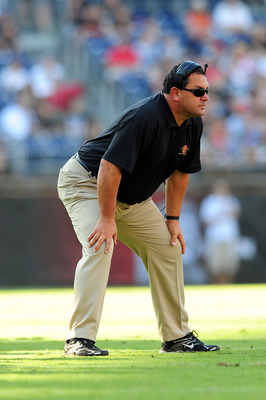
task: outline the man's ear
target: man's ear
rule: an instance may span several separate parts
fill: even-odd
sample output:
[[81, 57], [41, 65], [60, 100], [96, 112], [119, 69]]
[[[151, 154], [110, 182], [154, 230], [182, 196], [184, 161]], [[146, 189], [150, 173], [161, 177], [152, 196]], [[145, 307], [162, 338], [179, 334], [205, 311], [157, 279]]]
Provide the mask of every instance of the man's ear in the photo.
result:
[[172, 87], [170, 91], [170, 94], [172, 98], [174, 101], [178, 101], [179, 99], [180, 91], [181, 90], [175, 87]]

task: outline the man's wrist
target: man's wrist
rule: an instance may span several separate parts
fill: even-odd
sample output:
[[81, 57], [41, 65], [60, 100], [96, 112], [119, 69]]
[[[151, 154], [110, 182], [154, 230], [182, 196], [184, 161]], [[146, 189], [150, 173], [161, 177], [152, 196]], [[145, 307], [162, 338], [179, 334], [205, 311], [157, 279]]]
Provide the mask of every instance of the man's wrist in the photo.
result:
[[166, 220], [177, 220], [178, 221], [179, 220], [179, 216], [177, 216], [165, 215]]
[[101, 216], [100, 214], [99, 219], [104, 220], [115, 220], [115, 216]]

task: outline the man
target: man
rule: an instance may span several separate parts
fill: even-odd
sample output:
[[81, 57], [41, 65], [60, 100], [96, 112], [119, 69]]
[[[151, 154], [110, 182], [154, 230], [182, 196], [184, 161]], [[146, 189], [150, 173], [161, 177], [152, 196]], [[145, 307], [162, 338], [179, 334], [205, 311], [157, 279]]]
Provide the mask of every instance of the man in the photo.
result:
[[[182, 256], [185, 251], [185, 243], [179, 223], [182, 203], [189, 180], [189, 174], [200, 170], [200, 140], [202, 132], [202, 120], [205, 110], [209, 88], [205, 70], [198, 64], [191, 61], [185, 61], [169, 71], [164, 80], [162, 93], [140, 101], [122, 113], [114, 123], [100, 135], [84, 144], [76, 155], [69, 160], [61, 170], [58, 185], [59, 195], [67, 210], [78, 238], [83, 248], [83, 255], [77, 266], [74, 287], [74, 308], [65, 347], [65, 355], [89, 356], [108, 355], [108, 351], [99, 349], [95, 344], [108, 279], [113, 248], [118, 238], [141, 257], [149, 275], [152, 297], [162, 344], [161, 352], [178, 352], [211, 351], [219, 350], [218, 345], [206, 345], [197, 338], [188, 326], [188, 316], [184, 306], [184, 290]], [[165, 180], [166, 221], [150, 197]]]
[[217, 284], [228, 284], [233, 282], [240, 266], [240, 260], [238, 250], [238, 245], [240, 237], [240, 231], [239, 220], [241, 212], [241, 204], [238, 198], [232, 194], [228, 182], [223, 179], [219, 179], [214, 184], [212, 188], [212, 193], [208, 194], [202, 201], [199, 213], [200, 218], [204, 226], [205, 240], [205, 256], [206, 266], [211, 278], [211, 282]]

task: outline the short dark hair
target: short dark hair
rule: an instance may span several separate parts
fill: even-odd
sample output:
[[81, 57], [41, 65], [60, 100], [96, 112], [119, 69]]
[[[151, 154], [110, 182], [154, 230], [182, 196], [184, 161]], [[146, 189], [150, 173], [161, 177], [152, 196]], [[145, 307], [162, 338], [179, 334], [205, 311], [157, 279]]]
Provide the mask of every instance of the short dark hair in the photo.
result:
[[178, 87], [176, 88], [181, 89], [185, 88], [188, 83], [189, 78], [190, 74], [194, 73], [198, 74], [205, 75], [205, 72], [201, 66], [196, 67], [188, 76], [183, 78], [182, 78], [180, 82], [178, 78], [177, 80], [177, 73], [176, 73], [179, 67], [182, 63], [180, 63], [172, 68], [166, 75], [164, 79], [162, 90], [163, 93], [169, 94], [172, 87]]

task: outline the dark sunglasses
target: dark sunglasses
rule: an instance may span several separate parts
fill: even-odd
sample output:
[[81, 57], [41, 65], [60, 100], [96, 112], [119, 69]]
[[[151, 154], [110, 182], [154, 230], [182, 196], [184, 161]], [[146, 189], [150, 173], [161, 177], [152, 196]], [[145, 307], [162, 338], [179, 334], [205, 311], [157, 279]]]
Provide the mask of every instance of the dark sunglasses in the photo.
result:
[[209, 93], [209, 87], [205, 89], [190, 89], [184, 88], [180, 90], [184, 90], [192, 92], [195, 95], [193, 96], [199, 97], [203, 97], [206, 92], [207, 96]]

